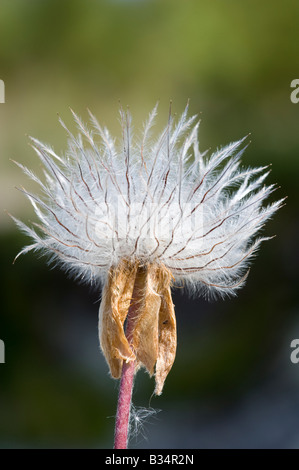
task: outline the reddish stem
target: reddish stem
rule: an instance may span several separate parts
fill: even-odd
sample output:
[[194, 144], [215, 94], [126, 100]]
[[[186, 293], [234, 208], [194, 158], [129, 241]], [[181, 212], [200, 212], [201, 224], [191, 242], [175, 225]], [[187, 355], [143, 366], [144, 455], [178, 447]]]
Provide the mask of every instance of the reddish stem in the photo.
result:
[[127, 447], [129, 422], [131, 403], [132, 392], [135, 367], [135, 361], [131, 361], [123, 364], [122, 373], [119, 392], [117, 412], [115, 430], [115, 434], [114, 449], [126, 449]]
[[[123, 362], [119, 393], [115, 429], [114, 449], [127, 449], [128, 434], [130, 414], [131, 402], [135, 369], [136, 361]], [[126, 336], [131, 346], [135, 320], [138, 308], [138, 298], [140, 286], [138, 271], [137, 271], [132, 298], [126, 321]]]

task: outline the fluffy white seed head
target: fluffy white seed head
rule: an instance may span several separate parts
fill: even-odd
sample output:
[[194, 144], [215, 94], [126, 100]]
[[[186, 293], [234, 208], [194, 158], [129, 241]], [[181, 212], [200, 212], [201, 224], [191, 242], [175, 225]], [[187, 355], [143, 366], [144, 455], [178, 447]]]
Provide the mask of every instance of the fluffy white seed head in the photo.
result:
[[45, 167], [45, 182], [41, 181], [28, 169], [20, 165], [27, 175], [41, 186], [41, 196], [33, 195], [22, 189], [32, 203], [39, 220], [32, 228], [16, 220], [19, 226], [34, 239], [34, 243], [24, 248], [20, 254], [33, 249], [45, 251], [79, 278], [88, 282], [105, 281], [109, 268], [118, 264], [121, 259], [138, 259], [141, 264], [156, 263], [165, 265], [172, 273], [176, 280], [207, 293], [232, 294], [242, 285], [247, 275], [248, 263], [259, 246], [266, 238], [257, 237], [257, 233], [281, 205], [282, 200], [263, 207], [264, 201], [274, 189], [273, 185], [268, 186], [262, 185], [267, 175], [266, 167], [254, 168], [240, 168], [241, 146], [244, 139], [230, 144], [214, 153], [209, 157], [198, 150], [198, 125], [193, 117], [187, 118], [187, 107], [176, 123], [170, 115], [166, 128], [154, 142], [150, 135], [157, 110], [155, 106], [140, 136], [133, 136], [130, 115], [121, 111], [122, 137], [118, 144], [110, 135], [107, 129], [102, 127], [90, 112], [91, 126], [89, 130], [73, 112], [79, 132], [75, 137], [60, 120], [69, 137], [68, 152], [61, 158], [49, 147], [31, 137], [32, 145]]

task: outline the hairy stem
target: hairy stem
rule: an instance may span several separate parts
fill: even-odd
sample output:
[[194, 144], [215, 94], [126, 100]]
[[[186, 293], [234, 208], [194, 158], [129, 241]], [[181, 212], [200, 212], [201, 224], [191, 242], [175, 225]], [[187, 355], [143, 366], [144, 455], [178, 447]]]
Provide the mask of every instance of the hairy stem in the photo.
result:
[[[115, 429], [114, 449], [127, 449], [131, 402], [136, 361], [123, 362], [117, 409]], [[126, 336], [130, 345], [131, 345], [135, 320], [138, 314], [138, 310], [140, 303], [140, 298], [142, 290], [142, 275], [138, 268], [136, 276], [131, 303], [128, 312], [126, 323]]]

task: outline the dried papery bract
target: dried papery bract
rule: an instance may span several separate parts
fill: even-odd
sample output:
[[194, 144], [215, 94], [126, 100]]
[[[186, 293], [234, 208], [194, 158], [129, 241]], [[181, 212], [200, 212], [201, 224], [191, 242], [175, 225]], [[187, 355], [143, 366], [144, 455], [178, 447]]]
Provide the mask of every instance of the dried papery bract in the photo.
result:
[[[101, 347], [109, 366], [112, 377], [117, 378], [121, 376], [123, 362], [136, 361], [136, 369], [143, 365], [151, 376], [155, 373], [156, 385], [155, 394], [161, 394], [166, 377], [171, 368], [175, 358], [176, 348], [176, 324], [171, 294], [171, 283], [173, 278], [170, 271], [163, 266], [156, 264], [139, 265], [138, 261], [133, 263], [127, 260], [123, 260], [120, 264], [110, 270], [103, 292], [99, 315], [99, 331]], [[130, 305], [134, 306], [134, 316], [131, 320], [132, 325], [129, 338], [125, 335], [124, 326]], [[136, 291], [136, 279], [139, 283]], [[135, 296], [132, 295], [135, 284]]]
[[135, 360], [136, 358], [129, 344], [124, 331], [124, 325], [131, 302], [138, 264], [133, 264], [124, 260], [115, 268], [110, 268], [107, 280], [102, 293], [102, 300], [100, 305], [99, 318], [99, 334], [101, 347], [109, 366], [112, 377], [116, 378], [120, 378], [123, 360], [128, 361]]
[[164, 386], [164, 382], [173, 364], [175, 358], [177, 342], [176, 331], [176, 322], [173, 303], [171, 295], [170, 286], [166, 284], [162, 290], [162, 294], [161, 305], [159, 315], [159, 346], [156, 367], [155, 379], [156, 383], [155, 394], [160, 395]]

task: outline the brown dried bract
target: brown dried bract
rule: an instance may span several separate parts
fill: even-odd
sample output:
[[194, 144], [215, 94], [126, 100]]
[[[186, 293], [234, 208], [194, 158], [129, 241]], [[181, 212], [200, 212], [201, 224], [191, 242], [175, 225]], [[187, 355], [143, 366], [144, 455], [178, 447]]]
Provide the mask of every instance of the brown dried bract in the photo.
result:
[[[123, 361], [136, 361], [136, 368], [142, 364], [151, 376], [155, 372], [156, 387], [154, 392], [159, 396], [162, 392], [164, 382], [174, 362], [176, 351], [176, 323], [170, 287], [173, 275], [163, 265], [151, 264], [140, 266], [139, 262], [132, 263], [124, 259], [116, 268], [111, 268], [104, 290], [100, 310], [99, 330], [101, 347], [108, 363], [112, 377], [120, 378]], [[124, 330], [124, 324], [128, 314], [130, 307], [131, 328], [126, 337]]]
[[112, 377], [119, 378], [121, 374], [123, 360], [135, 360], [136, 358], [128, 342], [124, 332], [124, 324], [131, 301], [135, 280], [138, 265], [123, 261], [115, 268], [111, 268], [103, 291], [99, 314], [99, 328], [100, 344], [109, 366]]

